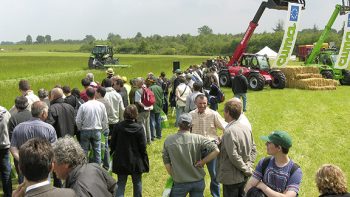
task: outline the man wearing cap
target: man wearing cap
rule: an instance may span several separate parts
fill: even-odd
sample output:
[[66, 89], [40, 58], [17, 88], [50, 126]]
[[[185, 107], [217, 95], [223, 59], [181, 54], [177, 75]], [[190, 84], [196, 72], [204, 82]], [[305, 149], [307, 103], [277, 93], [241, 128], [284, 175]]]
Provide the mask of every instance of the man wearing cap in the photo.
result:
[[105, 83], [106, 79], [111, 79], [114, 75], [114, 73], [113, 68], [108, 68], [106, 71], [107, 77], [104, 79], [103, 80], [101, 84], [101, 86], [105, 87]]
[[[28, 104], [28, 99], [24, 96], [20, 96], [15, 98], [15, 106], [18, 112], [16, 114], [12, 115], [8, 123], [8, 127], [9, 137], [10, 141], [11, 141], [14, 128], [21, 123], [29, 120], [33, 117], [32, 116], [31, 112], [27, 109]], [[21, 176], [19, 170], [18, 165], [18, 161], [14, 159], [14, 163], [16, 171], [19, 176], [18, 177], [18, 182], [19, 184], [23, 182], [23, 176]]]
[[127, 90], [127, 91], [128, 96], [131, 90], [131, 86], [132, 85], [128, 84], [128, 80], [126, 76], [122, 76], [121, 78], [124, 84], [125, 89]]
[[266, 142], [267, 154], [272, 156], [260, 160], [252, 176], [245, 187], [245, 191], [248, 192], [251, 188], [255, 187], [261, 190], [265, 195], [270, 196], [277, 196], [296, 197], [298, 194], [301, 181], [302, 177], [302, 172], [300, 167], [291, 160], [288, 156], [288, 152], [292, 145], [292, 140], [288, 133], [284, 131], [274, 131], [268, 136], [264, 136], [260, 138]]
[[[207, 107], [207, 98], [204, 94], [200, 94], [195, 98], [195, 102], [197, 107], [198, 108], [190, 112], [192, 119], [192, 133], [198, 134], [203, 136], [211, 141], [219, 142], [219, 138], [217, 133], [217, 129], [224, 130], [227, 124], [223, 118], [221, 117], [219, 113]], [[210, 189], [212, 196], [216, 197], [220, 196], [220, 184], [216, 179], [217, 175], [216, 172], [217, 160], [216, 158], [207, 164], [208, 171], [211, 178]]]
[[223, 197], [244, 197], [244, 186], [248, 179], [252, 175], [253, 169], [253, 165], [256, 158], [256, 145], [255, 145], [251, 130], [247, 125], [245, 125], [238, 121], [241, 115], [242, 111], [242, 105], [240, 101], [233, 100], [229, 100], [224, 107], [224, 115], [225, 119], [228, 123], [223, 134], [220, 149], [220, 153], [218, 157], [218, 168], [217, 177], [218, 181], [223, 184]]
[[28, 104], [29, 106], [28, 99], [24, 96], [20, 96], [15, 98], [15, 106], [18, 112], [17, 114], [12, 115], [9, 121], [8, 126], [10, 140], [11, 140], [13, 131], [16, 126], [21, 123], [26, 121], [30, 120], [32, 116], [31, 112], [27, 109]]
[[194, 80], [192, 80], [193, 75], [191, 73], [187, 73], [186, 76], [187, 84], [191, 89], [192, 91], [193, 89]]
[[[168, 173], [173, 178], [174, 182], [170, 196], [186, 196], [188, 193], [191, 196], [203, 196], [205, 185], [204, 178], [205, 174], [203, 166], [214, 158], [220, 153], [215, 143], [200, 135], [190, 133], [192, 118], [188, 113], [180, 115], [178, 123], [179, 125], [179, 131], [175, 134], [168, 136], [164, 143], [163, 150], [163, 162]], [[206, 155], [201, 154], [206, 152]]]

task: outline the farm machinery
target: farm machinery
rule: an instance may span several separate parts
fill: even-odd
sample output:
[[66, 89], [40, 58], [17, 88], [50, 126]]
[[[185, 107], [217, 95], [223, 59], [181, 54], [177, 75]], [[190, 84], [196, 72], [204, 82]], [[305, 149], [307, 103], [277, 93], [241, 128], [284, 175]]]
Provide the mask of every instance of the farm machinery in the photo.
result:
[[343, 15], [347, 14], [350, 10], [350, 0], [345, 1], [343, 0], [341, 5], [336, 5], [334, 10], [326, 26], [319, 39], [312, 49], [305, 61], [305, 66], [319, 66], [320, 72], [324, 78], [339, 80], [341, 85], [350, 85], [350, 71], [345, 69], [338, 69], [334, 67], [337, 60], [338, 53], [339, 53], [337, 49], [333, 47], [327, 47], [329, 48], [322, 47], [326, 38], [327, 38], [331, 30], [331, 28], [335, 21], [338, 15]]
[[258, 25], [260, 19], [266, 8], [272, 9], [283, 10], [288, 10], [288, 2], [302, 4], [302, 8], [305, 8], [305, 0], [269, 0], [267, 1], [263, 1], [260, 6], [253, 19], [250, 23], [241, 41], [236, 48], [232, 56], [226, 66], [219, 71], [219, 81], [221, 86], [230, 86], [232, 78], [238, 75], [238, 70], [243, 69], [243, 74], [247, 77], [250, 89], [255, 90], [262, 90], [267, 83], [273, 88], [283, 89], [285, 87], [285, 83], [286, 79], [283, 73], [279, 70], [271, 68], [268, 60], [267, 56], [263, 56], [255, 54], [251, 54], [245, 53], [248, 43], [254, 31]]
[[104, 68], [104, 65], [107, 65], [112, 64], [110, 65], [118, 64], [119, 62], [119, 60], [113, 58], [113, 48], [109, 46], [105, 45], [97, 45], [92, 49], [91, 54], [88, 63], [88, 65], [90, 69], [99, 68]]

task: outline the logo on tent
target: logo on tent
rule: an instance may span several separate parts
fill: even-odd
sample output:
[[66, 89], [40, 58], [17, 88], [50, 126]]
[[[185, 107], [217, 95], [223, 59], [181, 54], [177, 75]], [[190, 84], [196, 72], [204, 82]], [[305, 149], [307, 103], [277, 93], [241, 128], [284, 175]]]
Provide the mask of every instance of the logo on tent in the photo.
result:
[[350, 27], [350, 14], [348, 14], [348, 16], [347, 27]]

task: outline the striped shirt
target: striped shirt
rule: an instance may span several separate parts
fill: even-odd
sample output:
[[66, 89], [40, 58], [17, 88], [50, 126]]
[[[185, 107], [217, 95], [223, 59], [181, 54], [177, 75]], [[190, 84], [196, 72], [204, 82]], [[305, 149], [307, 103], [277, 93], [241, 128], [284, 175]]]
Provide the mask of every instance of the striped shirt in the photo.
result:
[[299, 189], [302, 177], [302, 173], [301, 168], [299, 168], [290, 176], [289, 174], [294, 162], [291, 159], [288, 163], [288, 164], [282, 167], [278, 167], [275, 163], [275, 158], [271, 157], [270, 161], [265, 170], [265, 174], [263, 176], [262, 171], [262, 164], [264, 160], [264, 158], [260, 160], [254, 172], [253, 173], [253, 177], [258, 180], [262, 180], [265, 184], [273, 190], [279, 192], [279, 193], [283, 193], [286, 191], [293, 191], [297, 193], [299, 192]]
[[211, 140], [215, 140], [218, 138], [217, 129], [219, 129], [224, 130], [227, 124], [223, 118], [221, 117], [219, 113], [207, 107], [203, 114], [198, 113], [198, 109], [191, 111], [190, 114], [192, 117], [192, 133], [198, 134], [208, 138]]
[[11, 142], [11, 147], [15, 147], [19, 150], [20, 146], [30, 139], [35, 138], [43, 138], [47, 140], [51, 143], [54, 143], [57, 139], [56, 131], [55, 130], [53, 126], [49, 124], [44, 122], [38, 118], [37, 118], [32, 117], [29, 121], [23, 122], [16, 126], [13, 132]]

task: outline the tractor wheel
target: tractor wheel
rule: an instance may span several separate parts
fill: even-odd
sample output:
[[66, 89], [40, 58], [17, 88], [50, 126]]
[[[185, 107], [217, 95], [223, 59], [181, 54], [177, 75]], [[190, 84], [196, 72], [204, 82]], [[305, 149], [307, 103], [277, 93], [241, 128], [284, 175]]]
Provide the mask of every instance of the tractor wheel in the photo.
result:
[[276, 89], [284, 89], [285, 87], [286, 82], [286, 78], [284, 74], [284, 73], [280, 72], [282, 71], [276, 71], [278, 72], [273, 72], [271, 73], [272, 79], [271, 84], [270, 82], [270, 87]]
[[255, 91], [258, 91], [263, 89], [265, 84], [265, 80], [263, 76], [259, 73], [251, 73], [248, 78], [248, 82], [249, 88]]
[[94, 63], [94, 58], [90, 57], [88, 61], [88, 65], [89, 69], [94, 69], [95, 68]]
[[343, 72], [342, 70], [343, 77], [344, 78], [339, 80], [341, 85], [350, 85], [350, 71], [348, 70], [343, 70]]
[[321, 76], [322, 74], [323, 78], [328, 79], [333, 79], [333, 75], [331, 71], [327, 70], [323, 70], [325, 71], [321, 71]]
[[219, 80], [220, 86], [224, 87], [228, 87], [231, 86], [231, 80], [229, 74], [230, 73], [224, 72], [223, 72], [219, 74]]

